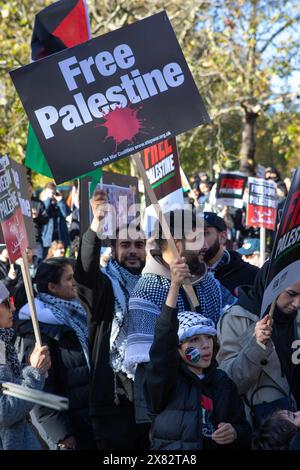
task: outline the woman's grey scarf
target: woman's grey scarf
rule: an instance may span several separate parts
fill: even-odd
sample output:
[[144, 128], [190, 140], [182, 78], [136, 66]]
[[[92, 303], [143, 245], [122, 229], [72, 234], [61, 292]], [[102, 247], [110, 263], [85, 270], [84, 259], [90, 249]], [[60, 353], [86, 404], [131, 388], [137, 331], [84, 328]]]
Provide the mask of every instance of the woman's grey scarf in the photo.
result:
[[15, 333], [13, 328], [0, 328], [0, 341], [4, 342], [5, 345], [6, 363], [10, 368], [12, 370], [13, 374], [15, 377], [19, 377], [21, 373], [21, 368], [17, 355], [16, 351], [12, 342]]
[[69, 327], [75, 332], [83, 350], [89, 370], [90, 368], [88, 339], [87, 316], [85, 310], [78, 299], [70, 300], [66, 300], [44, 293], [40, 293], [38, 297], [51, 311], [60, 324], [63, 324]]

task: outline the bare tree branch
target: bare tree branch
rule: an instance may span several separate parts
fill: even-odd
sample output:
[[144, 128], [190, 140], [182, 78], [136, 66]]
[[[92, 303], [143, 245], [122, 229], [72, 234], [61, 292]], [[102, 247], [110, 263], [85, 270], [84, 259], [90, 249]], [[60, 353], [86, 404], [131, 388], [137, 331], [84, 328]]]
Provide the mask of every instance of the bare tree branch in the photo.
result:
[[259, 51], [260, 54], [263, 54], [265, 51], [277, 36], [290, 26], [300, 20], [300, 15], [299, 15], [293, 19], [288, 20], [288, 21], [275, 32], [271, 36], [266, 42], [266, 43]]

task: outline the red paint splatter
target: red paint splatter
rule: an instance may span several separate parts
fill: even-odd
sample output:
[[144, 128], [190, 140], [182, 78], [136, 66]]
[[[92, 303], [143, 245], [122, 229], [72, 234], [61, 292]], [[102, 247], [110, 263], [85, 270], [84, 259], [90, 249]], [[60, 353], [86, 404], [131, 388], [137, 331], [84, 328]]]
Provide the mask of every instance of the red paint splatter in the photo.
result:
[[107, 135], [105, 140], [111, 138], [115, 141], [116, 147], [123, 142], [128, 141], [133, 142], [136, 135], [141, 131], [142, 127], [142, 120], [137, 117], [137, 114], [141, 107], [137, 109], [133, 109], [129, 107], [123, 108], [117, 108], [111, 111], [104, 115], [105, 122], [101, 124], [94, 127], [105, 126], [107, 130]]

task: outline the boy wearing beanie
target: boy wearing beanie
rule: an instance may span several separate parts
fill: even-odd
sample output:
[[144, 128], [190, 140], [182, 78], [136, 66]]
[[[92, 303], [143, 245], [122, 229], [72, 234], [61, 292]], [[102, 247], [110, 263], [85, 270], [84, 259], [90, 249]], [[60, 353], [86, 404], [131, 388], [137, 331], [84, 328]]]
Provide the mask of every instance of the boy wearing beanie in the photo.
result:
[[216, 331], [213, 321], [196, 312], [182, 312], [177, 315], [176, 307], [178, 295], [185, 278], [190, 277], [189, 269], [183, 257], [170, 264], [171, 274], [171, 283], [166, 302], [156, 322], [154, 340], [150, 350], [150, 362], [145, 365], [144, 393], [152, 421], [151, 438], [151, 449], [156, 450], [180, 450], [242, 448], [250, 448], [251, 428], [246, 420], [242, 402], [238, 395], [236, 387], [227, 374], [217, 368], [215, 357], [216, 351]]

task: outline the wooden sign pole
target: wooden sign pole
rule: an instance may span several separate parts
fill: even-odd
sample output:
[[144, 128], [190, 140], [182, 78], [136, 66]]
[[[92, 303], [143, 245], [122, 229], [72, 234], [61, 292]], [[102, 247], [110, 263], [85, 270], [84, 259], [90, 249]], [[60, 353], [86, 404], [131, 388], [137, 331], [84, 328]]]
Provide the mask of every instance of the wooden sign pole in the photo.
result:
[[24, 284], [29, 305], [32, 322], [35, 336], [36, 343], [41, 348], [42, 344], [40, 332], [39, 325], [37, 318], [36, 308], [35, 304], [32, 284], [30, 275], [26, 253], [22, 253], [21, 267]]
[[261, 266], [265, 263], [266, 253], [266, 229], [265, 227], [261, 227], [260, 230], [260, 266]]
[[[276, 304], [277, 299], [278, 298], [274, 299], [271, 305], [269, 313], [268, 312], [269, 318], [267, 322], [268, 325], [271, 326], [273, 322], [273, 316]], [[266, 346], [262, 343], [259, 341], [256, 342], [264, 349], [266, 349]]]
[[[171, 234], [169, 226], [165, 217], [161, 210], [159, 204], [152, 186], [151, 186], [139, 153], [132, 155], [132, 157], [143, 180], [144, 185], [157, 216], [160, 221], [163, 233], [173, 254], [174, 258], [178, 258], [179, 254], [177, 249], [173, 238]], [[184, 283], [183, 287], [189, 298], [191, 302], [194, 309], [199, 306], [199, 302], [196, 295], [190, 280], [188, 280]]]

